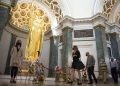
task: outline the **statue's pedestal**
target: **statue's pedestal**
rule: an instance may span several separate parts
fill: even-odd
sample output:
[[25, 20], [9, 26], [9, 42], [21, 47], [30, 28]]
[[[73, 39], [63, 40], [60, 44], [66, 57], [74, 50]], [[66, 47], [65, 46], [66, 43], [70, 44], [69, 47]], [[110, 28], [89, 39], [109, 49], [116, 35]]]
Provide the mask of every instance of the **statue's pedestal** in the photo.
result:
[[107, 82], [108, 74], [107, 75], [108, 72], [106, 63], [104, 62], [105, 63], [100, 63], [99, 68], [99, 74], [98, 79], [104, 83], [106, 83]]

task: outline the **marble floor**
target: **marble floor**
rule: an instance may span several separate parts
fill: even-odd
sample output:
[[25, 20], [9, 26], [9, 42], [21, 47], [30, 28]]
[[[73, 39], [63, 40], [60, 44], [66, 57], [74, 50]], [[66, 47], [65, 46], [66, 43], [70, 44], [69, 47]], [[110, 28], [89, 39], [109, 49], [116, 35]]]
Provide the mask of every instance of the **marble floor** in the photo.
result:
[[[42, 83], [37, 84], [33, 84], [32, 81], [19, 80], [18, 79], [16, 84], [10, 84], [8, 79], [0, 79], [0, 86], [78, 86], [76, 83], [74, 83], [71, 85], [72, 84], [67, 84], [64, 82], [57, 82], [57, 83], [52, 80], [47, 80]], [[101, 83], [89, 85], [84, 83], [80, 86], [120, 86], [120, 84], [115, 84], [111, 82], [104, 84]]]
[[[55, 82], [54, 79], [47, 79], [42, 83], [37, 84], [33, 84], [31, 80], [27, 80], [23, 79], [22, 80], [18, 78], [17, 81], [17, 83], [15, 84], [11, 84], [9, 81], [11, 80], [7, 77], [6, 79], [6, 77], [2, 78], [4, 77], [0, 78], [0, 86], [78, 86], [76, 83], [71, 84], [73, 85], [69, 84], [68, 84], [64, 82]], [[90, 85], [86, 83], [84, 83], [81, 85], [80, 86], [120, 86], [120, 81], [118, 84], [114, 84], [113, 81], [109, 81], [108, 83], [104, 84], [103, 84], [99, 82], [98, 84], [94, 84]]]

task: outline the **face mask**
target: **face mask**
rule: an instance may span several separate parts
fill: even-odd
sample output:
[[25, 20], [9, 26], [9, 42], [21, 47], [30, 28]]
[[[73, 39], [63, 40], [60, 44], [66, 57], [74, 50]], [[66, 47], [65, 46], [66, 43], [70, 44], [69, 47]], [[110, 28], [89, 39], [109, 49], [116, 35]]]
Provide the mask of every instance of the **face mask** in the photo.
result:
[[18, 49], [20, 49], [20, 46], [18, 46]]

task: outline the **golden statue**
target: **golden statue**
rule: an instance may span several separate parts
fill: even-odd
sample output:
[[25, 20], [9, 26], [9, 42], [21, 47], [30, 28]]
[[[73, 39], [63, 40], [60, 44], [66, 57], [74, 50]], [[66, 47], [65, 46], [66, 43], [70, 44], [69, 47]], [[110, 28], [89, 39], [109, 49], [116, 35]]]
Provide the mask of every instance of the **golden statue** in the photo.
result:
[[39, 10], [36, 11], [34, 8], [33, 2], [31, 5], [30, 17], [29, 22], [29, 33], [27, 41], [25, 55], [25, 59], [28, 61], [34, 61], [32, 62], [36, 61], [36, 60], [38, 56], [37, 50], [38, 52], [39, 50], [41, 54], [41, 52], [43, 43], [44, 31], [45, 33], [44, 29], [45, 31], [44, 27], [45, 28], [43, 19], [41, 18], [41, 14]]

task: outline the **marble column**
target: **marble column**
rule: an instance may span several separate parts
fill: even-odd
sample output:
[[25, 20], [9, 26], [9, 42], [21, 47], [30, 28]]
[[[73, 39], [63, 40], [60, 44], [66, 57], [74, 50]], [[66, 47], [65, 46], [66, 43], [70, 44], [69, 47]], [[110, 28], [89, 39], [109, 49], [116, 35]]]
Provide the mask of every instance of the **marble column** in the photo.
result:
[[63, 36], [62, 34], [63, 38], [62, 36], [63, 40], [62, 54], [62, 65], [63, 69], [65, 66], [69, 66], [70, 63], [69, 58], [72, 58], [72, 33], [73, 29], [70, 27], [67, 26], [62, 29]]
[[50, 51], [49, 64], [49, 70], [50, 68], [48, 75], [48, 77], [55, 77], [55, 70], [54, 70], [56, 65], [58, 65], [58, 42], [59, 38], [58, 40], [59, 37], [57, 36], [54, 36], [50, 37]]
[[97, 52], [98, 64], [99, 65], [100, 60], [103, 59], [105, 60], [109, 58], [107, 58], [108, 56], [108, 54], [107, 45], [105, 31], [105, 27], [101, 25], [98, 25], [94, 27], [95, 34], [96, 42], [96, 48]]
[[12, 48], [15, 44], [16, 40], [16, 36], [12, 34], [11, 40], [9, 48], [8, 55], [6, 63], [5, 74], [8, 74], [6, 75], [10, 74], [10, 60], [11, 58], [10, 53]]
[[108, 34], [110, 35], [111, 46], [112, 52], [112, 56], [117, 59], [118, 58], [120, 58], [120, 52], [119, 54], [120, 50], [120, 41], [119, 34], [115, 32], [113, 33]]
[[9, 8], [6, 6], [0, 6], [0, 41], [1, 39], [1, 35], [2, 37], [3, 30], [5, 27], [8, 21], [9, 17]]

